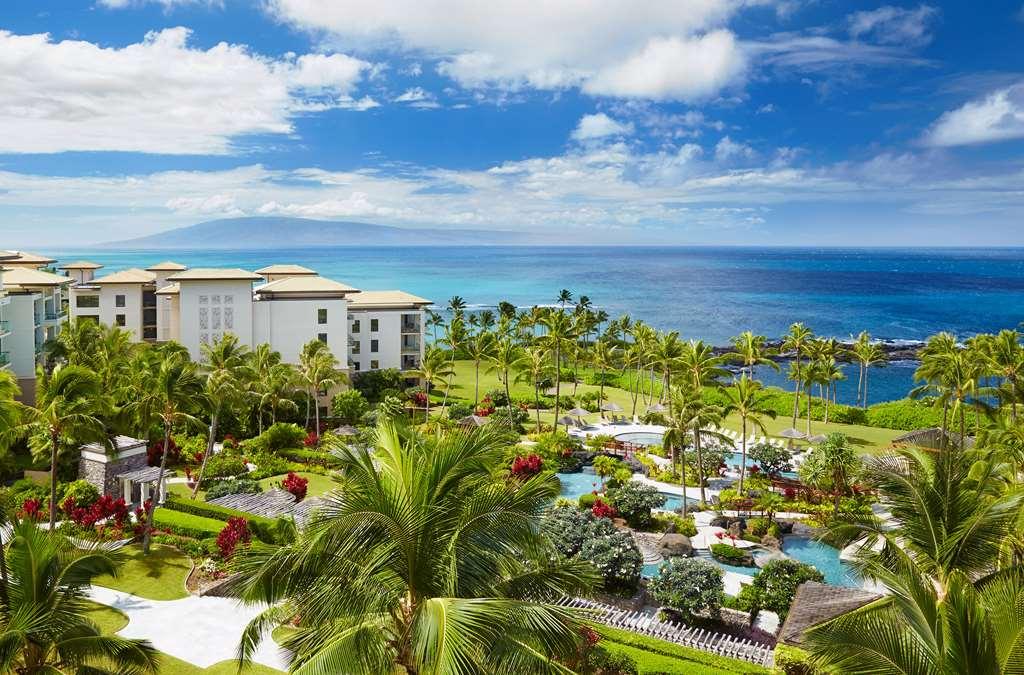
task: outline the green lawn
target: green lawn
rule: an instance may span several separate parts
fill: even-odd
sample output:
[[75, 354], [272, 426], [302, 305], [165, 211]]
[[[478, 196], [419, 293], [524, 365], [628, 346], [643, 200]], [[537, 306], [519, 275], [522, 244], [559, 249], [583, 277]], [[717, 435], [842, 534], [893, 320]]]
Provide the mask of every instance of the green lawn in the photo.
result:
[[[299, 476], [305, 478], [309, 481], [307, 488], [307, 497], [316, 497], [337, 488], [337, 483], [329, 476], [300, 471], [295, 473]], [[279, 483], [285, 478], [287, 474], [283, 474], [264, 479], [258, 482], [264, 491], [277, 488]]]
[[119, 610], [109, 606], [98, 603], [87, 601], [90, 608], [87, 612], [87, 617], [96, 624], [103, 634], [113, 634], [125, 627], [129, 621], [127, 616]]
[[690, 675], [766, 675], [772, 671], [746, 662], [715, 655], [670, 642], [604, 626], [594, 626], [603, 638], [598, 644], [612, 653], [628, 655], [636, 662], [641, 675], [648, 673]]
[[175, 548], [161, 545], [153, 545], [148, 556], [143, 556], [141, 545], [135, 543], [120, 550], [127, 557], [116, 578], [107, 575], [95, 578], [95, 584], [153, 600], [173, 600], [187, 597], [188, 593], [185, 587], [185, 581], [192, 567], [191, 560]]
[[[840, 432], [846, 435], [857, 449], [867, 453], [877, 453], [890, 446], [892, 439], [905, 433], [904, 431], [857, 425], [837, 424], [812, 421], [811, 434], [825, 434], [833, 432]], [[455, 374], [449, 396], [473, 402], [474, 397], [474, 365], [472, 361], [455, 361]], [[605, 386], [604, 392], [607, 399], [621, 406], [628, 417], [633, 408], [632, 396], [625, 390]], [[503, 388], [496, 373], [487, 374], [481, 366], [480, 377], [480, 397], [490, 390]], [[776, 434], [791, 426], [791, 417], [779, 417], [774, 420], [767, 420], [766, 427], [769, 434]], [[510, 387], [513, 396], [534, 397], [533, 387], [521, 384], [516, 384]], [[740, 431], [740, 419], [734, 415], [727, 418], [725, 427]], [[600, 387], [581, 383], [576, 386], [577, 395], [590, 391], [598, 391]], [[554, 419], [554, 411], [541, 411], [541, 420], [550, 425]], [[563, 395], [572, 395], [574, 384], [563, 382], [561, 386]], [[599, 420], [601, 415], [595, 413], [583, 419], [587, 420]], [[636, 409], [638, 414], [642, 414], [645, 408], [640, 400]], [[807, 422], [798, 420], [797, 428], [803, 431]], [[531, 410], [530, 420], [536, 419], [535, 413]]]

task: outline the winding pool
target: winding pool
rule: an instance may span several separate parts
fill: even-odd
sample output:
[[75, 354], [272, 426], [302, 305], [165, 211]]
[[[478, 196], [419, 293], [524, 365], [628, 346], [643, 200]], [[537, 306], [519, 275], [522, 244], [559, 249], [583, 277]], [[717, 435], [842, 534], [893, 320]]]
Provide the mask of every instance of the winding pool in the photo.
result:
[[[616, 440], [633, 443], [646, 446], [662, 446], [663, 435], [658, 433], [650, 432], [627, 432], [615, 436]], [[742, 459], [742, 452], [734, 452], [725, 455], [725, 463], [731, 467], [740, 465]], [[782, 476], [790, 478], [797, 478], [796, 472], [782, 472]], [[757, 464], [748, 455], [747, 462], [747, 467]]]
[[810, 564], [824, 574], [825, 582], [832, 585], [857, 588], [863, 585], [850, 565], [839, 558], [840, 551], [833, 546], [805, 537], [788, 535], [783, 540], [782, 549], [785, 554], [801, 562]]
[[[577, 500], [581, 495], [600, 490], [601, 486], [600, 478], [595, 474], [592, 467], [587, 466], [579, 473], [557, 473], [561, 486], [560, 496], [573, 501]], [[661, 509], [675, 511], [682, 508], [682, 496], [662, 493], [666, 498], [666, 503]], [[690, 498], [689, 503], [696, 503], [695, 499]]]

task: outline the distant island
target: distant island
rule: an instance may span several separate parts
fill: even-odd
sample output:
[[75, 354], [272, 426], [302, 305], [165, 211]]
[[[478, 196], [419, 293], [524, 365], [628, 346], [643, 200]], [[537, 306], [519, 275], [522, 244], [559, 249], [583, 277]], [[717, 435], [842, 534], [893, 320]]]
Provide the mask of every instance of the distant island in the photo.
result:
[[345, 246], [518, 245], [549, 243], [536, 235], [498, 230], [432, 229], [405, 228], [356, 222], [319, 220], [287, 217], [242, 217], [213, 220], [133, 239], [103, 243], [104, 247], [136, 249], [227, 249], [243, 247], [247, 249]]

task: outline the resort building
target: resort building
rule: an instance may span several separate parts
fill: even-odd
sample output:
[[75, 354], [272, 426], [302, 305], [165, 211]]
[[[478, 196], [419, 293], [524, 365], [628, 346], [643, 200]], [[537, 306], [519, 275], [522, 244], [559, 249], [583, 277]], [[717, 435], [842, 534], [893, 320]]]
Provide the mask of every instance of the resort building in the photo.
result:
[[433, 303], [427, 300], [399, 290], [383, 291], [362, 291], [350, 298], [348, 308], [350, 341], [349, 358], [349, 367], [355, 372], [385, 368], [395, 368], [403, 371], [419, 368], [424, 350], [424, 308]]

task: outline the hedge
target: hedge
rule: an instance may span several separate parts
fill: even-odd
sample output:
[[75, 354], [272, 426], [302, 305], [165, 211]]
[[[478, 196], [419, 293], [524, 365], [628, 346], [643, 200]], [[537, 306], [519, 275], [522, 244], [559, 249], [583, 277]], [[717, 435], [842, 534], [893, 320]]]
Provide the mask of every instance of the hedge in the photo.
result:
[[291, 461], [306, 464], [311, 464], [323, 466], [337, 466], [341, 461], [334, 455], [329, 452], [305, 449], [306, 448], [287, 448], [279, 451], [279, 455]]
[[749, 663], [704, 652], [666, 641], [600, 625], [592, 626], [603, 638], [598, 644], [611, 652], [626, 653], [636, 661], [640, 673], [758, 674], [767, 674], [771, 671]]
[[158, 508], [154, 511], [153, 518], [154, 525], [158, 528], [166, 530], [179, 535], [199, 539], [217, 536], [226, 525], [226, 522], [166, 508]]
[[180, 513], [198, 517], [204, 520], [214, 520], [222, 523], [221, 528], [231, 517], [241, 517], [248, 521], [249, 527], [259, 540], [269, 544], [277, 543], [278, 536], [275, 534], [278, 527], [277, 520], [205, 502], [186, 500], [168, 496], [164, 504], [164, 508]]

